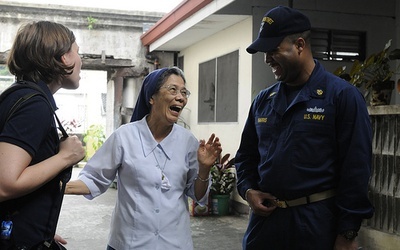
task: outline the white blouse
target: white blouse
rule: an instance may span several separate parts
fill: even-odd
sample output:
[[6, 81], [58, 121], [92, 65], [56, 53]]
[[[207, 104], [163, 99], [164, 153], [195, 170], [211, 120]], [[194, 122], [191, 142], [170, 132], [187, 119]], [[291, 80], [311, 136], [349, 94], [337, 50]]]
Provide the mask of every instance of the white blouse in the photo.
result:
[[[115, 131], [89, 161], [81, 172], [78, 178], [87, 185], [92, 194], [84, 197], [91, 199], [105, 192], [117, 175], [117, 182], [118, 196], [112, 217], [109, 238], [109, 245], [117, 250], [132, 249], [160, 250], [171, 249], [183, 249], [188, 250], [193, 249], [188, 208], [188, 196], [196, 201], [194, 194], [194, 183], [198, 171], [197, 150], [200, 144], [190, 131], [180, 126], [175, 124], [169, 135], [159, 143], [154, 139], [144, 116], [142, 120], [123, 125]], [[209, 189], [206, 194], [198, 203], [203, 204], [207, 200]]]

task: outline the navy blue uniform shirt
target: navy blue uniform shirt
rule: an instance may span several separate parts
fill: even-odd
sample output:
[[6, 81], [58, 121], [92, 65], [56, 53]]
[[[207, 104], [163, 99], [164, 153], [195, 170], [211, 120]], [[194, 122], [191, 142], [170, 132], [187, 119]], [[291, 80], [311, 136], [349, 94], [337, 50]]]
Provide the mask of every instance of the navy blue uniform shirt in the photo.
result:
[[247, 189], [254, 189], [270, 193], [282, 200], [290, 200], [302, 197], [330, 189], [337, 189], [336, 204], [340, 211], [338, 222], [338, 231], [350, 229], [359, 229], [362, 219], [371, 217], [373, 213], [373, 208], [367, 196], [371, 168], [372, 146], [372, 131], [371, 124], [365, 101], [359, 90], [347, 82], [328, 72], [316, 60], [316, 65], [310, 78], [293, 101], [287, 106], [286, 96], [284, 92], [283, 83], [279, 82], [260, 92], [252, 103], [242, 135], [241, 143], [235, 158], [235, 164], [238, 175], [238, 190], [243, 199]]
[[[27, 100], [5, 125], [3, 130], [0, 134], [0, 141], [10, 143], [22, 148], [28, 152], [32, 157], [32, 161], [30, 165], [40, 162], [54, 155], [58, 152], [59, 144], [59, 139], [53, 113], [43, 96], [35, 96]], [[43, 241], [48, 239], [49, 230], [55, 222], [49, 219], [50, 213], [60, 195], [60, 178], [55, 178], [37, 190], [29, 194], [19, 198], [0, 203], [0, 219], [3, 219], [10, 210], [13, 223], [12, 237], [20, 244], [29, 247]], [[1, 103], [0, 116], [5, 116], [12, 105], [21, 97], [29, 93], [38, 91], [27, 88], [23, 88], [12, 93]], [[56, 105], [53, 96], [45, 83], [39, 81], [38, 85], [46, 94], [51, 104], [55, 109]]]

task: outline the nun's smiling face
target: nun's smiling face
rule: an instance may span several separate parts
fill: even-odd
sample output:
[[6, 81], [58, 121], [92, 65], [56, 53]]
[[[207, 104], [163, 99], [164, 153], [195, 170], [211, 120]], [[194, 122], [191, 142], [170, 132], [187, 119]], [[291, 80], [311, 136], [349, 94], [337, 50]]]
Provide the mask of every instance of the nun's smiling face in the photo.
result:
[[158, 118], [160, 122], [166, 122], [170, 125], [177, 122], [180, 114], [187, 103], [189, 92], [186, 90], [185, 83], [182, 77], [174, 74], [171, 74], [161, 87], [157, 93], [153, 95], [150, 101], [152, 105], [151, 111], [152, 115]]

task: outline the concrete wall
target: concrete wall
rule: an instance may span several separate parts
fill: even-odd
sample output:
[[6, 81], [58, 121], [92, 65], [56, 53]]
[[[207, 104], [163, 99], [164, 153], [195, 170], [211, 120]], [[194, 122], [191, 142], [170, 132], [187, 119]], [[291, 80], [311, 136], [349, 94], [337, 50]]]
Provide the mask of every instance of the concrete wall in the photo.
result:
[[369, 107], [369, 111], [373, 127], [373, 137], [372, 150], [373, 154], [371, 179], [369, 187], [369, 196], [375, 208], [375, 215], [370, 219], [364, 221], [359, 240], [363, 245], [368, 246], [368, 250], [393, 249], [400, 249], [400, 158], [400, 144], [399, 140], [400, 126], [400, 107], [397, 105], [384, 106]]
[[[220, 137], [223, 148], [223, 154], [230, 153], [233, 158], [240, 143], [241, 132], [247, 116], [250, 105], [251, 97], [251, 56], [245, 50], [246, 46], [251, 42], [251, 23], [252, 19], [249, 18], [215, 35], [209, 37], [182, 51], [178, 56], [184, 56], [184, 64], [185, 74], [187, 78], [187, 87], [192, 93], [186, 107], [187, 111], [183, 113], [184, 118], [189, 124], [191, 130], [198, 139], [202, 138], [206, 139], [213, 133]], [[239, 98], [238, 122], [230, 123], [220, 123], [198, 124], [198, 111], [197, 107], [198, 99], [198, 78], [199, 64], [204, 62], [229, 53], [238, 50], [239, 52], [239, 96], [234, 98]]]
[[[94, 8], [72, 7], [64, 7], [60, 10], [59, 6], [47, 5], [13, 3], [4, 0], [0, 4], [0, 52], [5, 52], [11, 48], [15, 36], [20, 26], [28, 22], [42, 20], [54, 21], [63, 24], [71, 29], [75, 34], [80, 54], [91, 55], [101, 55], [104, 50], [105, 55], [117, 59], [130, 59], [133, 74], [116, 77], [113, 69], [109, 67], [109, 72], [98, 70], [82, 70], [81, 75], [80, 87], [76, 90], [60, 90], [54, 95], [59, 108], [58, 112], [61, 120], [71, 121], [76, 120], [81, 126], [71, 131], [75, 133], [84, 133], [91, 124], [101, 124], [107, 128], [106, 135], [110, 134], [122, 123], [129, 121], [129, 117], [121, 117], [120, 111], [124, 107], [132, 110], [137, 97], [137, 92], [143, 82], [139, 72], [144, 72], [146, 68], [154, 69], [154, 65], [145, 58], [147, 51], [142, 45], [140, 40], [144, 27], [157, 22], [164, 13], [132, 11], [107, 10]], [[106, 113], [103, 112], [102, 95], [107, 94]], [[89, 18], [93, 19], [92, 28], [89, 28]], [[125, 94], [120, 91], [115, 91], [115, 88], [124, 90]]]
[[[143, 33], [143, 28], [145, 23], [154, 23], [158, 21], [164, 13], [136, 11], [129, 11], [109, 10], [92, 8], [74, 7], [59, 9], [59, 6], [10, 3], [3, 1], [0, 4], [0, 51], [2, 52], [9, 49], [19, 26], [24, 23], [36, 20], [47, 20], [62, 23], [74, 31], [81, 54], [101, 54], [104, 49], [106, 55], [111, 55], [117, 58], [131, 59], [136, 68], [149, 66], [145, 59], [146, 49], [141, 45], [140, 37]], [[92, 29], [89, 29], [88, 17], [95, 19]]]
[[[189, 117], [183, 117], [189, 121], [190, 128], [198, 138], [208, 138], [209, 135], [214, 132], [221, 138], [224, 150], [224, 153], [229, 153], [233, 154], [236, 152], [240, 138], [240, 132], [247, 116], [249, 106], [250, 106], [249, 100], [251, 99], [251, 91], [249, 78], [251, 69], [251, 63], [250, 65], [251, 56], [245, 53], [245, 47], [250, 41], [250, 33], [251, 17], [242, 22], [204, 40], [187, 49], [181, 51], [180, 56], [184, 56], [184, 62], [185, 74], [187, 78], [187, 87], [192, 93], [187, 104], [186, 108], [190, 110]], [[239, 121], [235, 123], [219, 123], [199, 124], [197, 120], [198, 116], [197, 108], [198, 98], [198, 76], [199, 64], [204, 62], [237, 50], [239, 50], [239, 90], [240, 96], [231, 98], [239, 98]], [[235, 36], [239, 31], [243, 33], [243, 31], [249, 31], [245, 34], [239, 37]]]

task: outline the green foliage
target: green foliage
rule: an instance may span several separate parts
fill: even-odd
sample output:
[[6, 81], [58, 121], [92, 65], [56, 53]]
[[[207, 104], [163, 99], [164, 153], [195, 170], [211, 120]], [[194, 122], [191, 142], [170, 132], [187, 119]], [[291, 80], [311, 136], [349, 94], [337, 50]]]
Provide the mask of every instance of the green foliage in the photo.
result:
[[211, 194], [229, 194], [233, 191], [235, 187], [236, 175], [236, 171], [234, 165], [234, 158], [228, 160], [231, 154], [226, 154], [221, 158], [220, 156], [219, 158], [211, 169], [211, 175], [212, 181], [211, 190]]
[[389, 62], [392, 60], [400, 59], [400, 50], [396, 49], [392, 51], [388, 51], [391, 45], [391, 39], [385, 45], [384, 49], [377, 53], [370, 55], [367, 59], [362, 62], [355, 60], [349, 72], [346, 72], [346, 66], [340, 67], [335, 70], [334, 74], [342, 77], [346, 75], [348, 81], [357, 87], [363, 87], [367, 90], [373, 89], [378, 87], [385, 82], [391, 79], [394, 72], [391, 68]]
[[94, 29], [94, 26], [98, 20], [90, 16], [88, 18], [87, 16], [88, 28], [90, 30]]
[[9, 72], [7, 67], [3, 65], [0, 65], [0, 76], [11, 76], [11, 74]]
[[103, 126], [99, 125], [91, 125], [88, 130], [84, 133], [83, 138], [84, 143], [85, 141], [86, 147], [86, 155], [85, 159], [86, 161], [90, 159], [97, 150], [101, 147], [104, 142], [106, 138]]

